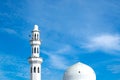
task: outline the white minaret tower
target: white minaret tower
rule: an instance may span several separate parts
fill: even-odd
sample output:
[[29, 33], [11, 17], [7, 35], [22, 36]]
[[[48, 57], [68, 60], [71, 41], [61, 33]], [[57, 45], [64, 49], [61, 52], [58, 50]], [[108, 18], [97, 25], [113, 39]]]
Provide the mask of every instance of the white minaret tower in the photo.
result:
[[30, 80], [41, 80], [41, 64], [43, 60], [42, 59], [40, 56], [40, 48], [39, 50], [41, 43], [39, 35], [40, 37], [40, 32], [39, 34], [40, 30], [39, 32], [38, 27], [37, 25], [34, 25], [34, 28], [32, 32], [32, 37], [30, 41], [31, 47], [31, 56], [28, 61], [29, 61], [30, 65]]

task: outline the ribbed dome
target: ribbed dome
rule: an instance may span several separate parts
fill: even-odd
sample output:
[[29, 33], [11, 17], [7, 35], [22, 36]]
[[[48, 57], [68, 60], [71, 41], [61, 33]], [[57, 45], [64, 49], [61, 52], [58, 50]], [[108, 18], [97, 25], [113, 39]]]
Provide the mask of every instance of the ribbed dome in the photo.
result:
[[63, 80], [96, 80], [96, 76], [95, 73], [92, 68], [85, 64], [79, 62], [73, 65], [67, 69], [64, 75]]

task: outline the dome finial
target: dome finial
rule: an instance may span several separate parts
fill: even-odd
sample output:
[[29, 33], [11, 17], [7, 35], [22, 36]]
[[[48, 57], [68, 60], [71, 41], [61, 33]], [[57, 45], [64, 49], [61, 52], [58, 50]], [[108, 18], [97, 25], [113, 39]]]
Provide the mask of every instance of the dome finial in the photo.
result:
[[38, 30], [38, 25], [35, 24], [34, 26], [34, 30]]

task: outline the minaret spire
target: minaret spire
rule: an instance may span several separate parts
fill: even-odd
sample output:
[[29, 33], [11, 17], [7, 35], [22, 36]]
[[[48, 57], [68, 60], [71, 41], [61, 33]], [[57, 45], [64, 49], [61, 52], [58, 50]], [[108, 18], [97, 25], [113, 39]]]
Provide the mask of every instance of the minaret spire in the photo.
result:
[[42, 59], [40, 56], [40, 48], [39, 50], [41, 43], [40, 39], [39, 35], [40, 37], [40, 32], [38, 28], [38, 25], [34, 25], [34, 28], [32, 32], [32, 36], [30, 41], [31, 47], [31, 57], [29, 58], [30, 68], [30, 80], [41, 80], [41, 64], [43, 60]]

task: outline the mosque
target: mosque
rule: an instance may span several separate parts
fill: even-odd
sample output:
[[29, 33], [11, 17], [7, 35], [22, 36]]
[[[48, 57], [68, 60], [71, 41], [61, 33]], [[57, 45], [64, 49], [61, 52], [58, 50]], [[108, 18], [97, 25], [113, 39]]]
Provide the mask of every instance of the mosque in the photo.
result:
[[[40, 56], [40, 48], [39, 50], [41, 43], [41, 41], [39, 35], [40, 37], [40, 32], [37, 25], [34, 25], [34, 28], [32, 32], [32, 36], [30, 41], [31, 47], [31, 56], [28, 60], [30, 64], [30, 80], [41, 80], [41, 65], [43, 61], [43, 60]], [[93, 69], [89, 66], [80, 62], [77, 63], [69, 67], [65, 72], [63, 78], [63, 80], [96, 80], [96, 75]]]

